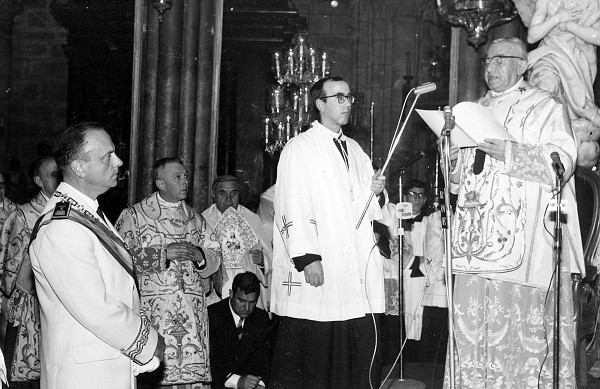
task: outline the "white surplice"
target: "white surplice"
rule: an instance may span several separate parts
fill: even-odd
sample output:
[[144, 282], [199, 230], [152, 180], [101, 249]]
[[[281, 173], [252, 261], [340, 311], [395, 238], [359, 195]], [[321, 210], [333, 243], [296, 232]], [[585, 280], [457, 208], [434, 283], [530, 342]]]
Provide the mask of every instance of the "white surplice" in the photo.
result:
[[[275, 197], [275, 213], [273, 242], [274, 248], [271, 305], [271, 311], [278, 315], [317, 321], [338, 321], [361, 317], [370, 312], [384, 313], [384, 290], [382, 261], [373, 236], [371, 221], [381, 219], [381, 209], [375, 196], [371, 202], [364, 218], [357, 231], [356, 225], [371, 193], [370, 188], [373, 175], [373, 168], [370, 160], [355, 141], [342, 135], [341, 139], [346, 141], [349, 164], [348, 169], [333, 139], [339, 136], [315, 121], [309, 130], [295, 137], [287, 144], [280, 157]], [[304, 273], [296, 271], [292, 259], [309, 253], [320, 255], [325, 280], [322, 286], [314, 287], [306, 283]]]

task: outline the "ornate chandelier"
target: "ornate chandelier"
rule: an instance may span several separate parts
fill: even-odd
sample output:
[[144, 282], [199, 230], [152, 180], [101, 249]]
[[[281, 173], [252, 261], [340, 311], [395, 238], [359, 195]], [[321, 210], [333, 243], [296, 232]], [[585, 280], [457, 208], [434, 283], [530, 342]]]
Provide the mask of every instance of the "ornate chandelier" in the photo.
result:
[[272, 68], [277, 84], [274, 85], [270, 96], [269, 115], [263, 119], [264, 129], [265, 150], [272, 155], [281, 150], [290, 138], [300, 133], [303, 126], [309, 124], [312, 120], [310, 110], [310, 89], [313, 83], [329, 74], [329, 62], [327, 52], [318, 50], [307, 42], [307, 33], [298, 33], [294, 37], [291, 47], [286, 48], [282, 51], [274, 51], [272, 58]]
[[489, 29], [510, 21], [517, 15], [517, 11], [510, 0], [437, 0], [438, 11], [443, 16], [453, 25], [460, 26], [467, 30], [467, 40], [476, 48], [487, 42]]

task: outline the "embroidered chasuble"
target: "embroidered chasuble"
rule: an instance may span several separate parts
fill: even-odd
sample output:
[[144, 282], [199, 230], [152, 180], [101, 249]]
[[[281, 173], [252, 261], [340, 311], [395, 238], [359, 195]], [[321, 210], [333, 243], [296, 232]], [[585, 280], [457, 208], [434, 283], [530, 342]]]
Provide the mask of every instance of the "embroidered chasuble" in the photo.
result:
[[[270, 240], [264, 231], [260, 217], [239, 203], [237, 211], [231, 206], [222, 213], [217, 209], [216, 204], [213, 204], [202, 213], [215, 235], [215, 240], [219, 243], [222, 253], [223, 279], [221, 295], [223, 299], [229, 297], [233, 279], [237, 274], [248, 271], [255, 273], [261, 284], [259, 300], [257, 306], [268, 311], [269, 290], [268, 285], [268, 276], [270, 276], [270, 266], [272, 259], [272, 250], [269, 244]], [[262, 267], [252, 263], [249, 251], [258, 244], [263, 253], [264, 263]]]
[[[453, 221], [453, 272], [482, 274], [488, 277], [547, 289], [553, 272], [552, 259], [553, 236], [545, 230], [554, 228], [550, 210], [546, 213], [546, 207], [554, 196], [555, 176], [550, 157], [552, 151], [557, 151], [566, 167], [565, 181], [569, 179], [574, 171], [577, 152], [577, 146], [561, 105], [550, 95], [521, 81], [508, 92], [496, 96], [491, 91], [479, 101], [517, 139], [518, 143], [507, 142], [506, 164], [487, 156], [481, 175], [474, 175], [472, 170], [475, 148], [461, 149], [459, 160], [451, 175], [452, 189], [458, 192], [456, 211]], [[562, 264], [571, 272], [585, 274], [573, 179], [563, 186], [562, 197], [567, 205], [563, 210], [569, 217], [564, 225], [563, 252]]]
[[5, 197], [0, 201], [0, 228], [1, 228], [9, 214], [18, 208], [18, 205], [9, 199]]
[[[150, 318], [152, 325], [165, 337], [166, 347], [162, 385], [186, 384], [210, 381], [208, 320], [205, 294], [208, 290], [207, 278], [216, 271], [221, 261], [218, 242], [211, 240], [212, 231], [202, 216], [184, 202], [170, 203], [165, 201], [155, 192], [131, 208], [124, 210], [117, 221], [116, 227], [129, 247], [133, 257], [139, 279], [141, 298], [141, 310]], [[206, 266], [199, 271], [191, 261], [166, 260], [166, 246], [174, 242], [189, 242], [201, 248], [205, 256]]]
[[[384, 290], [382, 261], [373, 234], [371, 221], [381, 219], [381, 210], [376, 197], [372, 200], [360, 227], [356, 230], [357, 223], [371, 193], [370, 189], [373, 172], [371, 161], [355, 141], [342, 135], [340, 140], [346, 142], [348, 166], [333, 139], [339, 136], [315, 121], [310, 129], [289, 141], [280, 157], [275, 197], [273, 273], [271, 287], [271, 310], [278, 315], [317, 321], [337, 321], [362, 317], [368, 312], [384, 313]], [[294, 267], [292, 259], [307, 254], [320, 255], [324, 276], [324, 284], [314, 288], [305, 282], [305, 275]]]
[[[568, 216], [563, 224], [560, 319], [560, 388], [575, 388], [573, 304], [570, 279], [571, 273], [585, 273], [574, 186], [574, 180], [570, 179], [575, 169], [577, 146], [570, 127], [565, 107], [553, 96], [522, 81], [502, 93], [489, 92], [479, 100], [518, 142], [507, 142], [504, 163], [487, 155], [482, 173], [473, 175], [474, 148], [462, 149], [450, 178], [452, 191], [458, 194], [452, 229], [452, 254], [455, 277], [454, 312], [456, 351], [457, 387], [502, 387], [525, 388], [550, 387], [552, 383], [553, 353], [554, 294], [551, 290], [551, 278], [554, 267], [552, 232], [554, 223], [549, 205], [555, 194], [555, 177], [550, 154], [557, 151], [565, 167], [562, 195], [567, 204], [562, 211]], [[450, 387], [447, 369], [444, 387]]]
[[47, 200], [40, 191], [37, 196], [8, 215], [2, 228], [0, 236], [0, 266], [2, 270], [2, 279], [0, 285], [3, 293], [8, 299], [8, 325], [18, 327], [13, 357], [9, 367], [11, 381], [23, 381], [38, 380], [40, 376], [40, 366], [39, 351], [40, 329], [39, 303], [35, 293], [34, 278], [28, 250], [32, 228], [46, 205]]

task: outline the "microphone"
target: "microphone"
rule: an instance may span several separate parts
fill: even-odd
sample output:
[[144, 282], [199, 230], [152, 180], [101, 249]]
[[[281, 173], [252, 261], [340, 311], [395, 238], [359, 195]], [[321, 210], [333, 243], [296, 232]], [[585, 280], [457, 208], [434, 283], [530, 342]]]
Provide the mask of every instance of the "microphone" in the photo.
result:
[[414, 89], [414, 94], [417, 95], [425, 94], [436, 90], [436, 84], [432, 82], [428, 82], [420, 85]]
[[555, 169], [557, 175], [563, 175], [565, 172], [564, 166], [561, 161], [560, 158], [559, 154], [556, 152], [551, 152], [550, 156], [552, 160], [554, 169]]
[[421, 150], [422, 151], [419, 151], [414, 155], [399, 168], [400, 171], [404, 170], [407, 167], [411, 165], [419, 160], [425, 156], [425, 152]]
[[445, 106], [443, 111], [444, 113], [444, 125], [443, 130], [452, 130], [454, 126], [454, 122], [452, 112], [452, 108], [448, 106]]

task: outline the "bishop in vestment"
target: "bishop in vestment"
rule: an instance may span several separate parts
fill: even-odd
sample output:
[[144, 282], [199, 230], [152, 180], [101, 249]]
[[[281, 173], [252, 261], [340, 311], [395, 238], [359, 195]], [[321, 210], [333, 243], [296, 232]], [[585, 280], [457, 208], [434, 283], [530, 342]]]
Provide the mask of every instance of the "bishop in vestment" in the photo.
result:
[[[376, 197], [368, 204], [371, 192], [382, 193], [386, 178], [374, 173], [371, 162], [358, 143], [344, 135], [341, 128], [349, 119], [353, 98], [348, 84], [339, 77], [328, 77], [315, 83], [311, 89], [314, 106], [320, 117], [307, 131], [293, 138], [284, 148], [279, 163], [275, 199], [274, 246], [271, 310], [280, 317], [269, 388], [366, 388], [370, 381], [379, 385], [381, 371], [379, 354], [374, 351], [379, 313], [384, 312], [384, 287], [382, 261], [376, 246], [370, 221], [382, 218], [381, 207]], [[357, 226], [361, 213], [368, 203], [365, 219]], [[369, 376], [372, 356], [375, 362]]]
[[2, 271], [2, 278], [0, 284], [1, 291], [8, 299], [8, 323], [6, 341], [4, 346], [5, 354], [8, 360], [10, 382], [37, 381], [40, 377], [40, 363], [39, 352], [40, 330], [39, 305], [34, 286], [34, 278], [28, 250], [32, 230], [47, 202], [54, 192], [60, 180], [60, 173], [55, 161], [51, 156], [34, 161], [34, 182], [41, 189], [36, 197], [9, 214], [1, 230], [0, 237], [0, 267]]
[[209, 357], [209, 333], [207, 307], [205, 294], [209, 291], [207, 278], [217, 270], [221, 261], [218, 242], [211, 240], [212, 230], [201, 215], [185, 203], [188, 187], [188, 172], [178, 158], [163, 158], [155, 163], [154, 171], [155, 183], [158, 190], [121, 214], [116, 226], [131, 250], [137, 271], [141, 293], [142, 310], [149, 318], [152, 324], [165, 339], [166, 346], [163, 370], [158, 370], [160, 385], [171, 385], [178, 388], [198, 387], [211, 380]]
[[268, 311], [268, 299], [270, 290], [268, 289], [272, 257], [271, 238], [265, 233], [260, 217], [239, 203], [239, 184], [236, 177], [228, 175], [216, 177], [212, 186], [215, 203], [205, 210], [202, 214], [214, 232], [216, 239], [220, 245], [223, 259], [222, 270], [218, 276], [223, 278], [214, 283], [219, 290], [214, 290], [211, 294], [211, 303], [228, 297], [232, 291], [231, 286], [234, 278], [237, 274], [249, 271], [255, 274], [259, 280], [261, 288], [259, 296], [258, 307]]
[[[560, 388], [575, 388], [573, 307], [570, 274], [585, 272], [577, 212], [573, 175], [577, 154], [577, 143], [571, 130], [566, 107], [554, 96], [527, 83], [521, 78], [527, 67], [527, 52], [524, 44], [518, 38], [504, 38], [494, 41], [488, 48], [484, 76], [490, 90], [480, 101], [517, 141], [486, 139], [476, 147], [452, 152], [451, 190], [458, 193], [452, 231], [453, 270], [455, 274], [454, 315], [457, 348], [456, 381], [459, 388], [534, 388], [551, 386], [553, 366], [554, 293], [552, 289], [554, 237], [552, 233], [554, 223], [551, 202], [559, 189], [566, 201], [563, 237], [560, 301]], [[556, 152], [565, 167], [564, 187], [557, 188], [551, 155]], [[484, 151], [484, 165], [478, 167], [476, 154]]]
[[[16, 204], [6, 197], [6, 191], [8, 183], [5, 179], [4, 175], [0, 172], [0, 228], [2, 227], [6, 219], [10, 213], [14, 211], [18, 208], [17, 204]], [[1, 302], [0, 313], [0, 344], [4, 344], [4, 339], [6, 331], [7, 315], [7, 300], [4, 298], [0, 298]]]

